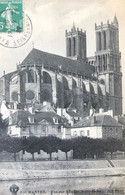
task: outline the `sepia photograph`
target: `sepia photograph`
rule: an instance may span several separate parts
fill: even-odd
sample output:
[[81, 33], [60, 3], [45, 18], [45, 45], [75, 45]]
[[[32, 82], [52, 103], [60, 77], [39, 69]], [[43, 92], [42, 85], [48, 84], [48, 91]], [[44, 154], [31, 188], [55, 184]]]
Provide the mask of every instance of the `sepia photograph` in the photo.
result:
[[125, 90], [124, 86], [125, 80], [125, 46], [124, 42], [125, 32], [125, 11], [124, 0], [12, 0], [0, 0], [0, 195], [86, 195], [90, 194], [105, 195], [120, 195], [125, 194]]

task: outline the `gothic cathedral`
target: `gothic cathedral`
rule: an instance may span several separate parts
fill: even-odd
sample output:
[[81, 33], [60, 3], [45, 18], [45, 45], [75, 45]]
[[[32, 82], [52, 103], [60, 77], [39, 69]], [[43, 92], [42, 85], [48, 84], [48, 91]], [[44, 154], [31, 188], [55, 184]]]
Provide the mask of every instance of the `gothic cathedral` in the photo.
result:
[[68, 109], [69, 107], [76, 110], [81, 116], [85, 116], [89, 114], [90, 108], [94, 108], [98, 112], [100, 108], [107, 110], [113, 110], [115, 115], [122, 115], [122, 77], [120, 61], [121, 57], [121, 53], [119, 51], [119, 24], [115, 15], [113, 22], [105, 24], [97, 25], [95, 23], [96, 41], [96, 51], [94, 57], [87, 57], [86, 38], [86, 31], [76, 28], [74, 24], [70, 32], [66, 31], [66, 57], [48, 53], [33, 48], [21, 64], [17, 65], [17, 70], [8, 74], [4, 74], [0, 79], [0, 101], [5, 100], [10, 108], [16, 104], [18, 109], [24, 109], [30, 105], [41, 104], [46, 101], [51, 103], [55, 108]]

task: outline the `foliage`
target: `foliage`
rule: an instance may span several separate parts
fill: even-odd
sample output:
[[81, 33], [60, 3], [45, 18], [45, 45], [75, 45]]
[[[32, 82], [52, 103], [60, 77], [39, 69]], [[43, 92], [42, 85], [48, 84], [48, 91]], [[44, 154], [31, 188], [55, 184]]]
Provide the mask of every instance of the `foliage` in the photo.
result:
[[32, 158], [34, 161], [34, 154], [35, 152], [40, 153], [40, 150], [42, 150], [50, 155], [50, 160], [52, 160], [52, 153], [54, 152], [58, 152], [59, 149], [64, 152], [66, 153], [66, 160], [68, 160], [68, 156], [67, 153], [71, 150], [73, 149], [73, 157], [77, 159], [95, 158], [97, 158], [101, 156], [106, 152], [110, 152], [112, 157], [113, 152], [120, 151], [125, 151], [125, 141], [123, 140], [116, 139], [112, 138], [106, 139], [94, 139], [86, 137], [78, 137], [71, 139], [63, 139], [63, 140], [53, 136], [38, 137], [34, 137], [22, 138], [6, 136], [7, 137], [1, 137], [0, 140], [0, 152], [5, 151], [9, 152], [10, 153], [14, 153], [14, 159], [16, 162], [16, 153], [20, 152], [21, 150], [26, 151], [32, 154]]
[[8, 152], [10, 153], [14, 153], [14, 159], [16, 162], [16, 153], [20, 152], [22, 149], [22, 143], [23, 143], [21, 138], [15, 137], [5, 137], [4, 140], [3, 149]]
[[105, 145], [104, 149], [106, 152], [110, 152], [111, 154], [111, 159], [114, 151], [115, 152], [119, 150], [121, 150], [122, 152], [123, 146], [122, 148], [123, 144], [120, 140], [112, 138], [110, 138], [105, 141]]
[[84, 137], [77, 137], [79, 138], [75, 138], [73, 141], [73, 145], [74, 157], [78, 157], [80, 159], [85, 159], [86, 158], [88, 153], [91, 151], [90, 145], [91, 141], [90, 143], [90, 138]]
[[60, 140], [60, 142], [59, 149], [64, 152], [66, 153], [66, 160], [68, 160], [68, 156], [67, 153], [71, 150], [73, 149], [73, 145], [71, 140], [69, 139], [63, 139], [65, 140]]
[[26, 139], [25, 148], [24, 149], [28, 152], [32, 154], [32, 159], [34, 162], [34, 154], [35, 152], [39, 152], [40, 150], [40, 139], [38, 137], [32, 136], [33, 137], [29, 137]]
[[44, 149], [43, 147], [44, 152], [48, 153], [49, 155], [50, 153], [50, 160], [52, 160], [52, 153], [54, 152], [58, 152], [59, 144], [60, 139], [56, 137], [52, 136], [47, 136], [49, 137], [45, 137], [44, 141], [45, 145], [44, 143]]

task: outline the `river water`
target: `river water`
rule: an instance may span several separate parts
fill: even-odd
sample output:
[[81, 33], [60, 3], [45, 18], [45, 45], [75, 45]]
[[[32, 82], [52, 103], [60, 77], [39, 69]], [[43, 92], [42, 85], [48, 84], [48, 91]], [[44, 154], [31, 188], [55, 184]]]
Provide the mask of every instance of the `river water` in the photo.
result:
[[80, 178], [52, 179], [31, 180], [9, 181], [5, 182], [5, 181], [0, 182], [0, 195], [12, 195], [9, 189], [11, 185], [15, 184], [19, 186], [19, 190], [17, 194], [18, 195], [80, 195], [97, 194], [101, 195], [105, 194], [105, 195], [109, 194], [118, 195], [125, 194], [125, 177], [91, 177], [87, 178]]

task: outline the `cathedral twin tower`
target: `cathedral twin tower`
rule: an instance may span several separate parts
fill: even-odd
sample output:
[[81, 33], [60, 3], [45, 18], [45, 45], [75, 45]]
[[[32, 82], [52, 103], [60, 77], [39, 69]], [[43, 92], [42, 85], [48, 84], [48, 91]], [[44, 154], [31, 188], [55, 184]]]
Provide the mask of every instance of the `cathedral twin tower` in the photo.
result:
[[67, 54], [66, 52], [67, 57], [71, 57], [70, 58], [78, 60], [79, 59], [86, 59], [86, 31], [83, 32], [81, 28], [80, 32], [78, 27], [76, 31], [76, 29], [74, 25], [73, 26], [73, 27], [70, 32], [67, 32], [66, 30], [66, 46]]
[[95, 56], [93, 57], [88, 57], [87, 59], [86, 42], [86, 31], [79, 30], [79, 28], [76, 29], [74, 25], [70, 32], [66, 32], [66, 53], [67, 57], [76, 60], [80, 61], [82, 60], [89, 63], [90, 65], [94, 65], [95, 69], [95, 74], [98, 78], [100, 80], [105, 84], [106, 88], [107, 97], [109, 104], [109, 109], [113, 109], [115, 114], [121, 114], [122, 112], [122, 77], [120, 61], [121, 59], [121, 54], [119, 51], [119, 26], [118, 21], [116, 16], [115, 15], [113, 22], [109, 23], [107, 20], [107, 24], [103, 24], [101, 21], [101, 25], [99, 25], [95, 24], [96, 40], [96, 49]]

